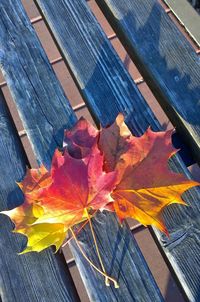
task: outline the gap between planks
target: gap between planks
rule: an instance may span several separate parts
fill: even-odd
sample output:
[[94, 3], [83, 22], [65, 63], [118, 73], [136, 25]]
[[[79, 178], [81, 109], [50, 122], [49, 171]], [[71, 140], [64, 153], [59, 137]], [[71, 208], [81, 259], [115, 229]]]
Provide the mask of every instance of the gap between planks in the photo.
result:
[[[73, 107], [73, 111], [76, 112], [88, 106], [84, 103], [86, 102], [83, 102]], [[139, 77], [138, 79], [134, 80], [135, 84], [138, 86], [143, 83], [144, 83], [144, 81], [143, 77]], [[26, 131], [24, 129], [20, 131], [19, 130], [18, 134], [21, 138], [22, 137], [26, 136]], [[1, 88], [1, 83], [0, 86]]]
[[[31, 24], [34, 24], [39, 22], [43, 20], [43, 17], [40, 15], [30, 20]], [[50, 64], [53, 65], [62, 61], [64, 59], [61, 56], [57, 58], [50, 61]], [[169, 7], [164, 9], [166, 14], [172, 13], [173, 15], [178, 21], [180, 23], [178, 19], [176, 17], [172, 10]], [[117, 37], [115, 33], [112, 34], [106, 37], [110, 40], [110, 41]], [[0, 83], [0, 88], [5, 87], [7, 85], [6, 81], [4, 81]], [[188, 33], [189, 32], [186, 32], [189, 38], [190, 39], [194, 42], [196, 46], [198, 46], [192, 38]], [[138, 80], [142, 79], [139, 84], [145, 81], [141, 78], [135, 80], [135, 83], [138, 84], [137, 81], [140, 81]], [[200, 53], [200, 48], [196, 50], [195, 50], [197, 55], [199, 55]]]
[[[78, 112], [77, 111], [82, 109], [86, 107], [86, 104], [83, 102], [73, 107], [74, 112]], [[39, 22], [43, 20], [43, 17], [40, 15], [36, 17], [31, 19], [30, 21], [32, 25]], [[58, 63], [64, 60], [63, 59], [61, 56], [50, 61], [50, 64], [53, 65]], [[140, 85], [140, 84], [145, 82], [143, 78], [144, 77], [140, 77], [135, 80], [134, 81], [136, 85]], [[24, 129], [20, 131], [19, 130], [18, 135], [21, 137], [26, 136], [26, 132]], [[117, 38], [116, 34], [114, 33], [106, 37], [110, 40], [110, 41], [115, 38]], [[173, 13], [171, 9], [168, 7], [164, 9], [166, 14]], [[7, 86], [7, 85], [6, 81], [4, 81], [0, 83], [0, 88]], [[200, 49], [197, 49], [196, 52], [199, 56], [200, 52]], [[189, 34], [187, 33], [189, 37], [190, 38], [191, 38]], [[176, 17], [174, 14], [173, 15]]]
[[[60, 57], [58, 57], [50, 61], [51, 66], [52, 65], [56, 65], [55, 64], [60, 62], [64, 60], [63, 59], [60, 55]], [[32, 21], [30, 22], [33, 24], [35, 23], [41, 21], [42, 19], [42, 17], [38, 16], [40, 17], [37, 17], [33, 19], [31, 19], [35, 21], [34, 22]], [[115, 38], [117, 37], [115, 33], [112, 34], [107, 37], [110, 41]], [[6, 81], [4, 81], [0, 83], [0, 88], [7, 86], [7, 85]], [[36, 19], [36, 22], [35, 20]]]
[[[130, 229], [132, 233], [133, 236], [134, 232], [134, 231], [138, 231], [139, 229], [143, 229], [142, 230], [146, 228], [145, 226], [140, 223], [139, 223], [131, 227], [130, 228]], [[66, 261], [67, 264], [69, 268], [74, 267], [72, 266], [76, 265], [75, 259], [73, 257], [67, 260]]]

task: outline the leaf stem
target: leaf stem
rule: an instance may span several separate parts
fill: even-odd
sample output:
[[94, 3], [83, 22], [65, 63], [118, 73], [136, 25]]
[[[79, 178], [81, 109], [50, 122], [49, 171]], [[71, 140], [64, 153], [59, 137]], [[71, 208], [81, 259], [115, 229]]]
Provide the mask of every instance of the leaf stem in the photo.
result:
[[[90, 265], [106, 278], [113, 282], [115, 288], [119, 288], [119, 286], [116, 280], [113, 278], [109, 276], [104, 272], [103, 272], [97, 267], [95, 266], [87, 256], [83, 250], [77, 239], [75, 234], [72, 228], [70, 228], [70, 230], [77, 245], [79, 247], [80, 251], [85, 259], [89, 262]], [[105, 284], [108, 286], [111, 284]]]
[[[67, 238], [66, 242], [60, 247], [64, 248], [74, 237], [72, 236], [68, 238]], [[82, 229], [88, 222], [88, 221], [89, 220], [85, 221], [83, 225], [77, 230], [75, 234], [76, 234], [76, 237]]]
[[[85, 226], [89, 221], [90, 220], [86, 220], [76, 232], [76, 237], [83, 228], [84, 226], [85, 228]], [[71, 238], [70, 236], [62, 246], [63, 249], [73, 238], [73, 235]], [[95, 215], [97, 211], [96, 209], [93, 213], [93, 215]]]
[[[96, 238], [92, 224], [90, 216], [87, 210], [88, 209], [85, 209], [88, 219], [91, 231], [95, 246], [98, 258], [102, 269], [105, 274], [107, 275], [105, 268], [103, 264], [103, 261], [102, 261], [100, 253], [98, 247], [97, 243]], [[105, 277], [105, 282], [106, 286], [110, 286], [110, 283], [108, 277]]]

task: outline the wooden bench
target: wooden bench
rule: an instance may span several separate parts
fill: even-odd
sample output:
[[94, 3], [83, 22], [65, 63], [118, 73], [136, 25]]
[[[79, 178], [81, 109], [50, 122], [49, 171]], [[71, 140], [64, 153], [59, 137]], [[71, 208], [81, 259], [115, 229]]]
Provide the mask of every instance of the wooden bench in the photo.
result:
[[[200, 134], [200, 59], [184, 36], [182, 35], [157, 1], [153, 0], [136, 1], [104, 0], [96, 0], [149, 85], [182, 138], [188, 145], [192, 156], [199, 161]], [[57, 0], [35, 0], [52, 34], [82, 96], [95, 120], [104, 126], [112, 123], [119, 112], [123, 112], [126, 118], [126, 123], [135, 135], [141, 135], [149, 125], [155, 130], [160, 130], [161, 126], [119, 58], [89, 8], [85, 0]], [[25, 12], [20, 0], [0, 0], [0, 65], [38, 162], [50, 166], [52, 155], [56, 147], [62, 145], [63, 130], [72, 127], [77, 119], [61, 87], [33, 28]], [[105, 287], [102, 277], [88, 265], [73, 241], [70, 246], [91, 301], [118, 301], [123, 302], [140, 301], [164, 301], [142, 254], [128, 227], [121, 228], [118, 223], [114, 214], [102, 212], [93, 221], [96, 234], [107, 272], [118, 278], [120, 288]], [[53, 254], [52, 250], [48, 249], [38, 254], [34, 253], [18, 256], [17, 252], [22, 249], [26, 241], [24, 237], [11, 232], [13, 226], [9, 219], [1, 215], [0, 254], [1, 300], [10, 302], [37, 301], [80, 301], [68, 269], [61, 254]], [[170, 235], [169, 239], [153, 227], [151, 231], [166, 261], [174, 275], [185, 297], [190, 301], [200, 301], [200, 257], [199, 204], [200, 198], [199, 189], [195, 188], [185, 194], [185, 199], [190, 206], [186, 207], [172, 206], [164, 212]], [[28, 161], [1, 92], [0, 99], [0, 198], [1, 210], [12, 208], [22, 202], [22, 194], [16, 185], [15, 181], [23, 178]], [[87, 225], [78, 237], [87, 255], [93, 262], [99, 263], [93, 248], [91, 233]], [[170, 163], [170, 167], [191, 177], [181, 158], [178, 154]]]

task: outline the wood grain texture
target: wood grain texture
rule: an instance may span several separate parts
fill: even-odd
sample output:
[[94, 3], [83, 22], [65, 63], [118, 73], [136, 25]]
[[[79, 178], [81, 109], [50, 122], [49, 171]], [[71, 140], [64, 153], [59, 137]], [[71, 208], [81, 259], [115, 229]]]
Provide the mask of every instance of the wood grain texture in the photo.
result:
[[[49, 167], [52, 154], [56, 146], [61, 144], [63, 132], [63, 128], [68, 128], [72, 126], [76, 119], [74, 114], [65, 97], [59, 85], [45, 54], [44, 53], [31, 25], [26, 16], [19, 0], [2, 0], [0, 4], [1, 15], [0, 22], [0, 43], [1, 67], [5, 77], [21, 116], [26, 130], [34, 148], [34, 151], [39, 161], [44, 163]], [[114, 217], [101, 214], [98, 218], [101, 222], [101, 226], [96, 233], [98, 238], [106, 235], [110, 242], [116, 237], [115, 245], [108, 246], [108, 241], [102, 241], [103, 249], [101, 249], [102, 255], [106, 249], [109, 265], [113, 263], [113, 269], [120, 284], [120, 289], [116, 291], [111, 287], [105, 289], [104, 281], [102, 277], [91, 269], [89, 265], [85, 263], [75, 247], [75, 253], [78, 253], [76, 260], [80, 262], [81, 275], [84, 275], [90, 297], [96, 296], [95, 301], [116, 301], [116, 295], [123, 297], [127, 297], [128, 301], [161, 301], [163, 300], [157, 287], [136, 243], [133, 244], [132, 237], [127, 228], [123, 229], [118, 226]], [[87, 242], [87, 237], [90, 239], [87, 231], [83, 236], [83, 242], [91, 258], [94, 258], [94, 262], [98, 264], [98, 259], [91, 247], [91, 241]], [[126, 249], [130, 241], [131, 251]], [[127, 268], [129, 268], [129, 274], [125, 277]], [[109, 222], [111, 227], [106, 228]], [[95, 227], [99, 222], [94, 222]], [[56, 10], [60, 9], [56, 4]]]
[[[104, 126], [109, 124], [111, 115], [113, 122], [119, 111], [123, 111], [127, 119], [131, 121], [134, 115], [135, 121], [132, 125], [134, 131], [139, 134], [143, 134], [143, 126], [148, 128], [149, 122], [146, 118], [149, 114], [149, 109], [139, 91], [128, 73], [108, 40], [95, 19], [84, 0], [72, 1], [57, 1], [55, 10], [55, 4], [53, 0], [47, 1], [41, 0], [37, 0], [36, 3], [47, 21], [47, 24], [53, 34], [61, 52], [76, 82], [84, 100], [88, 104], [93, 116], [98, 118]], [[152, 127], [158, 130], [158, 124], [152, 113], [151, 120]], [[133, 103], [138, 104], [133, 107]]]
[[[137, 90], [118, 58], [116, 54], [111, 47], [97, 22], [89, 10], [84, 1], [59, 1], [57, 10], [53, 9], [53, 1], [36, 0], [47, 20], [64, 56], [70, 67], [72, 72], [77, 79], [77, 83], [87, 103], [96, 115], [103, 125], [111, 123], [114, 119], [118, 111], [122, 111], [125, 115], [127, 124], [134, 134], [141, 135], [150, 124], [154, 130], [161, 128], [150, 109], [139, 94], [132, 94]], [[200, 298], [199, 282], [200, 278], [200, 245], [199, 222], [199, 204], [200, 196], [198, 190], [194, 189], [184, 195], [185, 199], [190, 207], [181, 207], [176, 205], [165, 211], [165, 216], [170, 234], [170, 238], [167, 238], [158, 232], [154, 232], [158, 244], [170, 266], [170, 270], [174, 272], [185, 295], [191, 301], [198, 301]], [[189, 175], [183, 163], [178, 156], [169, 164], [173, 170], [183, 172]], [[121, 5], [127, 4], [126, 9], [129, 9], [133, 2], [129, 1], [124, 2], [120, 1]], [[85, 245], [84, 236], [81, 240]], [[139, 1], [133, 3], [137, 6]], [[104, 236], [107, 236], [106, 231]]]
[[178, 132], [182, 134], [185, 141], [191, 148], [191, 151], [200, 163], [200, 104], [200, 60], [192, 47], [160, 5], [156, 0], [133, 1], [131, 0], [124, 1], [114, 0], [95, 0], [98, 4], [114, 29], [117, 33], [122, 43], [135, 63], [159, 102]]
[[[54, 255], [51, 248], [39, 254], [33, 253], [19, 256], [17, 253], [21, 251], [25, 245], [26, 241], [25, 237], [21, 235], [12, 234], [13, 225], [8, 217], [1, 214], [0, 217], [0, 272], [1, 298], [3, 302], [33, 302], [40, 301], [49, 302], [66, 301], [70, 302], [79, 301], [75, 288], [68, 270], [64, 265], [65, 262], [61, 254]], [[0, 90], [0, 211], [10, 209], [22, 203], [23, 196], [16, 183], [24, 177], [26, 170], [27, 160], [16, 130], [12, 122], [11, 117], [5, 104], [5, 101]]]
[[[88, 266], [87, 261], [80, 256], [79, 250], [74, 242], [71, 243], [71, 248], [85, 285], [91, 301], [109, 302], [114, 301], [123, 302], [132, 301], [136, 302], [163, 301], [157, 289], [156, 293], [156, 286], [147, 266], [134, 237], [126, 224], [122, 227], [119, 225], [118, 220], [113, 214], [104, 211], [103, 213], [98, 213], [92, 221], [99, 248], [107, 274], [111, 276], [117, 280], [119, 284], [119, 289], [115, 289], [112, 284], [111, 287], [106, 287], [101, 276], [93, 270], [91, 266]], [[97, 259], [94, 243], [89, 226], [88, 225], [79, 233], [78, 238], [80, 243], [87, 256], [99, 267], [99, 263]]]
[[19, 0], [9, 1], [3, 0], [0, 4], [0, 41], [1, 45], [0, 50], [0, 63], [2, 72], [4, 75], [13, 97], [19, 110], [20, 115], [37, 157], [39, 163], [44, 162], [47, 166], [51, 158], [54, 150], [58, 145], [62, 146], [63, 132], [64, 128], [72, 126], [76, 120], [75, 116], [65, 96], [62, 88], [57, 79], [36, 35], [34, 30], [25, 14], [25, 12]]

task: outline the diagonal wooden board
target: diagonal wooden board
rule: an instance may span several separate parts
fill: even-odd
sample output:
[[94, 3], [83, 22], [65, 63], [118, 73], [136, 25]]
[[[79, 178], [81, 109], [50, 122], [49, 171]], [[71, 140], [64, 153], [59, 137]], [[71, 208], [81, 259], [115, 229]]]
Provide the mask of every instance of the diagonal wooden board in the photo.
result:
[[191, 5], [187, 0], [175, 0], [177, 1], [171, 0], [164, 0], [165, 3], [169, 6], [172, 11], [189, 34], [194, 40], [200, 48], [200, 17], [193, 7]]
[[[13, 225], [6, 215], [0, 215], [0, 271], [1, 297], [2, 301], [31, 302], [38, 302], [42, 301], [47, 302], [58, 302], [56, 301], [69, 302], [80, 301], [77, 294], [68, 269], [65, 265], [64, 257], [60, 254], [54, 255], [51, 248], [39, 254], [33, 253], [19, 256], [17, 253], [21, 251], [25, 245], [26, 241], [25, 237], [21, 235], [12, 234]], [[23, 198], [22, 194], [16, 183], [24, 177], [28, 162], [10, 115], [6, 106], [4, 98], [0, 90], [0, 211], [13, 208], [22, 202]]]
[[[75, 116], [54, 74], [46, 56], [28, 19], [19, 0], [2, 0], [0, 6], [1, 13], [0, 24], [0, 54], [1, 68], [18, 109], [37, 158], [48, 166], [50, 165], [52, 155], [57, 145], [62, 145], [63, 128], [70, 128], [76, 120]], [[113, 215], [109, 215], [101, 214], [94, 223], [96, 230], [97, 238], [106, 238], [102, 239], [100, 253], [107, 256], [105, 263], [113, 275], [118, 279], [120, 286], [119, 290], [105, 287], [103, 278], [87, 264], [86, 265], [79, 252], [76, 259], [80, 264], [81, 275], [84, 275], [85, 282], [92, 301], [117, 301], [142, 301], [161, 301], [163, 300], [143, 257], [139, 249], [128, 228], [120, 228]], [[94, 251], [90, 233], [87, 231], [83, 233], [83, 243], [90, 257], [98, 264], [98, 259]], [[58, 6], [54, 3], [54, 10], [59, 10]], [[77, 247], [73, 250], [77, 253]], [[116, 57], [115, 61], [119, 62]]]
[[119, 38], [142, 75], [170, 120], [182, 137], [186, 144], [190, 145], [191, 153], [195, 156], [196, 160], [200, 161], [200, 124], [199, 120], [200, 112], [200, 60], [194, 49], [165, 12], [157, 0], [151, 0], [135, 1], [129, 0], [125, 1], [115, 0], [95, 0], [100, 7], [116, 32]]
[[[161, 129], [151, 110], [144, 101], [107, 39], [101, 28], [90, 11], [85, 1], [80, 0], [76, 1], [69, 0], [59, 2], [57, 7], [60, 9], [54, 10], [54, 1], [37, 0], [38, 5], [48, 24], [56, 40], [60, 50], [63, 54], [81, 92], [90, 109], [102, 123], [104, 125], [111, 123], [115, 118], [118, 112], [121, 111], [125, 113], [127, 124], [133, 132], [133, 133], [139, 135], [144, 132], [149, 125], [155, 130]], [[168, 239], [157, 231], [155, 232], [158, 243], [171, 269], [175, 274], [182, 289], [186, 297], [192, 301], [199, 296], [200, 260], [199, 215], [199, 204], [200, 196], [198, 190], [194, 189], [184, 195], [190, 207], [171, 206], [171, 209], [165, 211], [165, 216], [170, 234]], [[129, 12], [130, 6], [133, 11], [137, 11], [133, 6], [143, 6], [143, 1], [111, 1], [119, 4], [119, 13]], [[171, 168], [176, 171], [183, 172], [190, 177], [182, 161], [178, 157], [170, 162]], [[159, 5], [155, 4], [154, 10], [165, 20]], [[146, 12], [151, 11], [150, 0], [144, 0], [148, 4], [143, 8]], [[192, 52], [190, 45], [184, 40], [186, 45], [182, 45], [183, 49], [187, 48]], [[191, 56], [197, 61], [196, 54], [192, 53]], [[80, 238], [85, 246], [84, 236]], [[197, 127], [199, 120], [196, 113]], [[173, 29], [173, 35], [178, 31]], [[144, 16], [139, 14], [138, 19]], [[178, 32], [178, 37], [183, 37]], [[120, 12], [120, 7], [124, 9]], [[151, 29], [147, 27], [147, 32]], [[86, 274], [84, 278], [89, 278]], [[176, 68], [174, 61], [174, 68]]]

